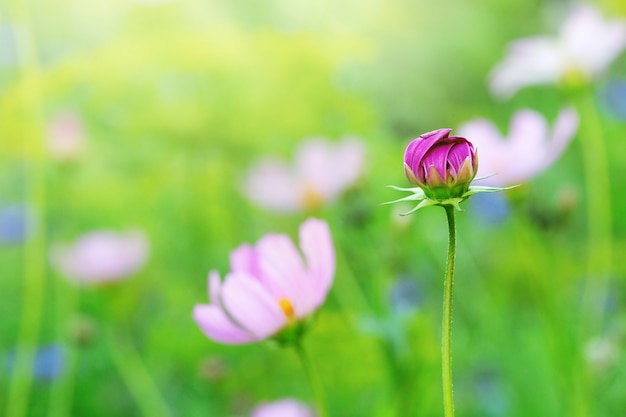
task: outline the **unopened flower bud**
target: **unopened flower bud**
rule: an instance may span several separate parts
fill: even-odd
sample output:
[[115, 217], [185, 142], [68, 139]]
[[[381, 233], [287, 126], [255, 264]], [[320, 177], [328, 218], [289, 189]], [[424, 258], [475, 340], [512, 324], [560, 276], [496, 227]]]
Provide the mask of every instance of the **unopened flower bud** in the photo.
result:
[[477, 174], [478, 162], [476, 151], [472, 143], [463, 137], [449, 136], [451, 129], [439, 129], [431, 132], [426, 133], [415, 139], [407, 146], [404, 157], [404, 167], [406, 176], [411, 183], [420, 187], [428, 198], [435, 200], [444, 200], [463, 197], [468, 190], [471, 182]]

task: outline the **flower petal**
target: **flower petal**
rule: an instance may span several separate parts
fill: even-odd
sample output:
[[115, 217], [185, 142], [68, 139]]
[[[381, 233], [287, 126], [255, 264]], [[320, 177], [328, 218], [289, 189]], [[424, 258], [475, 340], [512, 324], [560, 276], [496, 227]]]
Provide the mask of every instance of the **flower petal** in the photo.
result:
[[507, 56], [492, 71], [489, 76], [490, 80], [490, 89], [495, 96], [502, 98], [509, 98], [523, 87], [540, 84], [548, 84], [557, 82], [566, 71], [567, 63], [559, 44], [555, 39], [549, 37], [537, 36], [517, 40], [510, 44]]
[[225, 310], [233, 319], [238, 324], [250, 332], [259, 339], [263, 339], [273, 335], [286, 324], [286, 318], [281, 309], [279, 303], [261, 284], [258, 280], [244, 273], [230, 273], [222, 286], [222, 303]]
[[209, 299], [212, 304], [221, 304], [221, 294], [220, 296], [221, 288], [221, 279], [219, 273], [215, 270], [211, 270], [208, 277], [208, 281]]
[[560, 111], [554, 124], [548, 151], [548, 160], [550, 164], [557, 159], [564, 151], [575, 135], [579, 125], [579, 118], [577, 112], [573, 108], [569, 107]]
[[228, 344], [238, 344], [249, 343], [258, 340], [251, 334], [235, 325], [218, 305], [199, 304], [194, 307], [193, 314], [193, 318], [205, 334], [211, 339], [217, 342]]
[[258, 256], [254, 248], [248, 244], [242, 244], [230, 253], [230, 262], [231, 272], [242, 272], [254, 277], [260, 276], [260, 272], [258, 262]]
[[311, 279], [302, 262], [302, 257], [289, 237], [285, 235], [275, 234], [270, 234], [263, 237], [258, 243], [256, 247], [259, 258], [259, 265], [264, 286], [274, 298], [278, 300], [285, 298], [289, 300], [294, 308], [296, 317], [303, 317], [309, 314], [314, 308], [315, 283]]
[[417, 169], [421, 164], [422, 160], [431, 147], [441, 140], [448, 136], [452, 129], [445, 128], [447, 129], [440, 129], [423, 134], [419, 137], [410, 142], [405, 151], [404, 157], [404, 161], [411, 169], [417, 178], [417, 179], [424, 183], [426, 173], [422, 170]]
[[[431, 147], [425, 155], [421, 163], [421, 164], [426, 171], [426, 175], [427, 183], [432, 186], [443, 185], [445, 184], [448, 178], [447, 173], [448, 155], [454, 144], [453, 142], [448, 142], [444, 143], [442, 142]], [[438, 173], [438, 177], [433, 177], [433, 173], [432, 168]], [[436, 184], [438, 183], [437, 179], [441, 179], [441, 184]]]
[[249, 199], [260, 206], [281, 212], [294, 212], [300, 209], [300, 202], [299, 191], [301, 188], [291, 169], [284, 162], [271, 159], [264, 159], [249, 170], [243, 192]]
[[327, 223], [321, 220], [310, 218], [301, 225], [299, 233], [300, 237], [300, 245], [305, 256], [307, 265], [311, 278], [315, 282], [313, 298], [315, 308], [323, 303], [331, 286], [335, 272], [335, 254], [331, 234]]

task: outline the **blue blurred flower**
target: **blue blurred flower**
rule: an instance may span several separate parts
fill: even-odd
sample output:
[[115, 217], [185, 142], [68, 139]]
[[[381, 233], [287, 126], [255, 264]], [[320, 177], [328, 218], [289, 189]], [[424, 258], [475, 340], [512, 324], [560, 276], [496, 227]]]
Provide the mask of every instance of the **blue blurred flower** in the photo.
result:
[[626, 79], [611, 80], [605, 85], [603, 87], [600, 92], [600, 99], [607, 113], [613, 117], [620, 120], [626, 120]]
[[0, 67], [11, 67], [16, 65], [17, 61], [17, 49], [15, 31], [14, 27], [10, 25], [4, 24], [0, 24]]
[[[34, 358], [33, 371], [33, 377], [38, 380], [47, 381], [51, 381], [61, 376], [64, 371], [66, 362], [66, 353], [63, 347], [59, 344], [52, 344], [38, 349]], [[15, 367], [16, 351], [14, 349], [5, 355], [5, 366], [9, 373], [13, 372]]]
[[11, 243], [18, 243], [24, 240], [27, 232], [27, 215], [25, 207], [21, 205], [15, 204], [16, 205], [11, 205], [0, 208], [0, 243], [10, 244]]
[[474, 388], [477, 400], [481, 407], [486, 417], [497, 417], [509, 415], [510, 401], [505, 388], [502, 383], [501, 379], [497, 373], [490, 369], [484, 369], [475, 375]]
[[510, 206], [507, 199], [504, 195], [497, 193], [485, 193], [472, 196], [469, 200], [470, 207], [469, 211], [473, 216], [477, 220], [483, 224], [488, 225], [497, 225], [502, 223], [506, 220], [510, 213]]
[[420, 287], [414, 279], [406, 278], [400, 278], [399, 280], [395, 281], [389, 289], [388, 293], [388, 297], [392, 313], [395, 315], [400, 316], [410, 315], [417, 311], [422, 301], [422, 292]]

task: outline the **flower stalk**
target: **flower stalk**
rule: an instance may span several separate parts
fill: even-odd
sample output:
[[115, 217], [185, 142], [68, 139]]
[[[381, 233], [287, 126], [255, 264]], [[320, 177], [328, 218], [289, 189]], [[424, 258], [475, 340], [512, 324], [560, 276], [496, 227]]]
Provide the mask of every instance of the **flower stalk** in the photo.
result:
[[453, 280], [456, 245], [455, 208], [451, 205], [444, 206], [447, 217], [449, 233], [449, 240], [447, 260], [444, 283], [443, 309], [442, 322], [442, 373], [444, 417], [454, 417], [453, 383], [452, 376], [452, 366], [451, 343], [452, 332]]
[[610, 176], [604, 139], [602, 135], [602, 126], [591, 91], [583, 91], [578, 98], [579, 111], [582, 116], [581, 137], [582, 152], [587, 194], [588, 251], [587, 280], [585, 287], [583, 306], [586, 312], [582, 315], [586, 318], [584, 332], [599, 328], [603, 322], [604, 309], [603, 305], [607, 297], [612, 258], [612, 222]]
[[119, 336], [111, 324], [107, 324], [105, 329], [106, 335], [105, 335], [112, 358], [121, 376], [125, 382], [141, 414], [146, 417], [166, 417], [170, 415], [168, 408], [161, 395], [159, 389], [139, 354], [133, 346], [128, 337]]
[[328, 415], [325, 409], [325, 397], [321, 380], [319, 374], [313, 365], [309, 357], [300, 340], [298, 340], [293, 345], [297, 355], [304, 369], [311, 386], [317, 407], [318, 417], [327, 417]]
[[28, 401], [33, 381], [33, 365], [41, 324], [42, 308], [45, 295], [45, 231], [44, 218], [46, 194], [45, 163], [45, 154], [41, 137], [41, 104], [40, 69], [37, 57], [37, 47], [31, 28], [30, 16], [27, 1], [15, 0], [12, 5], [13, 20], [23, 28], [16, 33], [19, 79], [15, 94], [24, 115], [20, 122], [21, 135], [24, 141], [24, 151], [27, 156], [28, 182], [26, 194], [30, 216], [28, 236], [24, 250], [24, 273], [23, 292], [14, 371], [11, 378], [6, 399], [5, 417], [20, 417], [28, 414]]

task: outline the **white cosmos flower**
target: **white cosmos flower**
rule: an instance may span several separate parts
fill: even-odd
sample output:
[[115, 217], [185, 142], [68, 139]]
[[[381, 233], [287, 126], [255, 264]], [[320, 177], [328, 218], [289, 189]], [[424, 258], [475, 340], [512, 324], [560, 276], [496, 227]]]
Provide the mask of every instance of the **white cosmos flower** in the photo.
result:
[[571, 108], [567, 108], [560, 111], [551, 130], [546, 120], [542, 115], [532, 110], [526, 109], [518, 111], [511, 120], [507, 137], [503, 136], [493, 122], [485, 119], [477, 119], [467, 122], [458, 129], [459, 135], [467, 138], [475, 145], [478, 155], [478, 170], [477, 177], [489, 177], [479, 181], [480, 184], [495, 187], [504, 187], [518, 184], [528, 181], [546, 169], [559, 158], [577, 131], [579, 121], [577, 113]]
[[494, 68], [489, 76], [490, 88], [494, 95], [503, 98], [508, 98], [524, 87], [532, 85], [560, 83], [569, 76], [581, 77], [588, 80], [598, 76], [604, 72], [615, 58], [619, 56], [626, 47], [626, 21], [622, 19], [604, 20], [599, 11], [591, 5], [581, 4], [572, 10], [560, 27], [557, 36], [534, 36], [513, 41], [509, 46], [507, 56]]
[[362, 174], [365, 157], [365, 148], [363, 143], [355, 138], [346, 138], [339, 142], [334, 143], [322, 138], [311, 138], [301, 142], [296, 150], [293, 166], [280, 160], [268, 158], [259, 161], [249, 170], [243, 189], [244, 194], [253, 202], [263, 207], [279, 212], [295, 212], [318, 208], [337, 199], [346, 188], [354, 184]]

